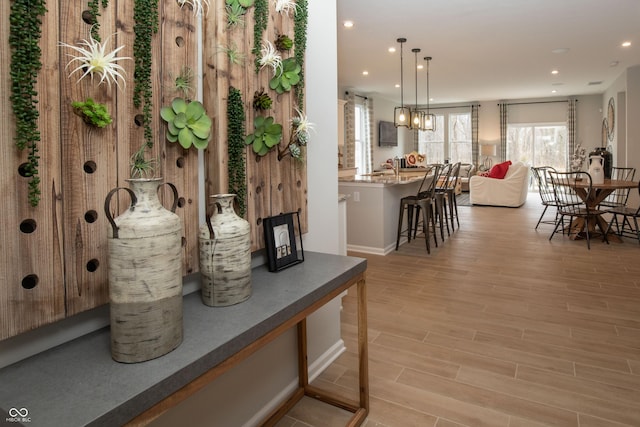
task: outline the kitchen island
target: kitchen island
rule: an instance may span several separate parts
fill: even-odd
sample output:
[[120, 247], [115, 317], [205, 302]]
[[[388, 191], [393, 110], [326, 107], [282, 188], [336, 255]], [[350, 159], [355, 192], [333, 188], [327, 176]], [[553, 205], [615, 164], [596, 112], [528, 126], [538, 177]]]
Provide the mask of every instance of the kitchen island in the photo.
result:
[[[411, 195], [416, 195], [426, 171], [418, 168], [409, 168], [401, 171], [397, 177], [391, 172], [366, 175], [358, 175], [348, 178], [339, 178], [339, 193], [347, 195], [347, 249], [351, 251], [383, 255], [395, 250], [400, 202], [400, 198]], [[402, 243], [407, 239], [403, 238]]]

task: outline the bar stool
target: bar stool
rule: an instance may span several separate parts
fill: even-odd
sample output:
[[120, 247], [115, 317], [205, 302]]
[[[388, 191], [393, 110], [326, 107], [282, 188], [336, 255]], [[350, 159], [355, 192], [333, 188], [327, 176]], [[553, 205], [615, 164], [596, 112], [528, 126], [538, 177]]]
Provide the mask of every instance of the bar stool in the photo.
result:
[[[396, 246], [397, 251], [400, 243], [400, 238], [404, 235], [403, 228], [404, 211], [407, 210], [407, 238], [410, 243], [413, 234], [414, 240], [416, 235], [420, 211], [423, 213], [423, 231], [425, 235], [427, 253], [430, 253], [430, 226], [431, 226], [436, 247], [438, 244], [435, 230], [434, 199], [436, 180], [438, 176], [439, 165], [431, 165], [427, 167], [417, 194], [404, 197], [400, 200], [400, 205]], [[416, 212], [415, 221], [414, 220], [414, 207]]]
[[444, 241], [444, 226], [446, 225], [448, 236], [450, 233], [448, 222], [448, 217], [446, 207], [446, 203], [444, 195], [445, 191], [439, 191], [439, 189], [445, 188], [450, 179], [453, 165], [448, 163], [441, 166], [439, 175], [437, 179], [434, 195], [436, 206], [437, 217], [440, 229], [441, 237], [442, 241]]
[[448, 215], [451, 223], [452, 231], [455, 231], [454, 220], [457, 224], [459, 229], [459, 223], [457, 205], [456, 194], [455, 194], [459, 179], [461, 162], [457, 162], [452, 167], [449, 179], [446, 185], [436, 189], [436, 192], [444, 192], [444, 209], [446, 209], [448, 204]]

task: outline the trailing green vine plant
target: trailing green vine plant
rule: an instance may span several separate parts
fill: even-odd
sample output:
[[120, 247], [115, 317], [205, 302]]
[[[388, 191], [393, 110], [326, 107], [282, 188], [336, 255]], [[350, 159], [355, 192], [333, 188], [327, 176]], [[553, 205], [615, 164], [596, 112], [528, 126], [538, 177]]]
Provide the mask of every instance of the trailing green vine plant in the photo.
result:
[[268, 0], [255, 0], [254, 11], [254, 45], [252, 51], [256, 58], [255, 61], [255, 73], [258, 74], [260, 70], [260, 56], [262, 37], [264, 32], [267, 29], [269, 9]]
[[101, 15], [100, 13], [99, 6], [101, 4], [103, 9], [104, 8], [108, 7], [108, 0], [88, 0], [88, 7], [91, 14], [92, 19], [91, 36], [93, 39], [99, 42], [101, 41], [99, 33], [100, 25], [98, 19]]
[[19, 150], [29, 149], [27, 164], [24, 168], [24, 175], [30, 178], [28, 196], [30, 205], [36, 207], [40, 200], [40, 189], [38, 144], [40, 140], [40, 133], [37, 123], [39, 112], [37, 108], [37, 98], [38, 94], [35, 88], [38, 74], [42, 66], [39, 42], [41, 35], [42, 17], [47, 12], [45, 0], [14, 0], [11, 6], [9, 44], [12, 50], [10, 72], [12, 93], [10, 99], [16, 120], [16, 135], [14, 139], [16, 146]]
[[298, 0], [294, 18], [294, 55], [297, 64], [299, 64], [301, 68], [300, 75], [300, 81], [295, 87], [295, 96], [298, 107], [301, 111], [304, 107], [305, 84], [304, 71], [304, 67], [305, 55], [307, 44], [308, 5], [308, 0]]
[[142, 107], [143, 113], [144, 139], [148, 148], [153, 148], [153, 134], [151, 126], [152, 92], [151, 78], [152, 56], [152, 36], [158, 32], [158, 0], [135, 0], [134, 9], [134, 31], [135, 37], [133, 49], [135, 65], [134, 78], [135, 87], [133, 93], [133, 103], [136, 108]]
[[246, 196], [247, 190], [246, 185], [245, 146], [244, 135], [245, 129], [244, 125], [245, 121], [245, 117], [241, 93], [238, 89], [230, 86], [227, 104], [227, 128], [228, 150], [228, 192], [236, 195], [240, 216], [244, 217], [246, 212]]

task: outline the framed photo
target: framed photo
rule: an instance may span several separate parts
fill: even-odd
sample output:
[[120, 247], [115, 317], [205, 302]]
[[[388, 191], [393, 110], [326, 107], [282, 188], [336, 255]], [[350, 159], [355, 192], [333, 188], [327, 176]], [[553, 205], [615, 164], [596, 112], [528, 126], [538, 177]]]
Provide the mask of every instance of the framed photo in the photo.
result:
[[300, 250], [297, 249], [296, 236], [296, 231], [294, 223], [294, 216], [296, 220], [297, 230], [297, 234], [301, 236], [301, 230], [299, 212], [291, 212], [263, 219], [263, 225], [265, 241], [265, 246], [267, 254], [269, 271], [273, 272], [281, 270], [304, 261], [304, 252], [302, 246], [302, 239], [300, 239]]

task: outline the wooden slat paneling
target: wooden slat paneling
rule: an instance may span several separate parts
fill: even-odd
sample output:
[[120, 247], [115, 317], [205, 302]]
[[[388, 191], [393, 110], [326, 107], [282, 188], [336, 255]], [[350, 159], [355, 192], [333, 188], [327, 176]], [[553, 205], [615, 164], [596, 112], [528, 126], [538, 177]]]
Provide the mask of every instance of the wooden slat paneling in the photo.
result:
[[[97, 74], [94, 79], [84, 78], [79, 84], [80, 71], [68, 78], [68, 73], [78, 65], [76, 61], [62, 74], [60, 105], [60, 144], [64, 166], [62, 170], [63, 181], [65, 277], [67, 315], [72, 315], [108, 302], [107, 247], [106, 240], [108, 223], [103, 211], [104, 200], [109, 190], [116, 185], [116, 129], [118, 122], [116, 99], [119, 94], [117, 85], [98, 84], [99, 80]], [[80, 18], [87, 5], [81, 2], [62, 2], [60, 17], [61, 41], [78, 47], [81, 40], [89, 40], [91, 25]], [[115, 122], [102, 129], [87, 125], [72, 111], [71, 102], [83, 101], [87, 98], [106, 104]], [[111, 6], [105, 9], [100, 8], [100, 37], [108, 52], [117, 48], [119, 40], [115, 34], [115, 8]], [[64, 47], [60, 49], [60, 66], [65, 67], [74, 51]]]
[[[179, 144], [166, 141], [166, 124], [161, 120], [158, 135], [158, 145], [163, 148], [164, 170], [165, 182], [173, 183], [178, 189], [179, 201], [176, 213], [183, 219], [183, 273], [187, 274], [199, 271], [198, 258], [198, 210], [199, 200], [198, 177], [198, 153], [194, 146], [185, 151]], [[158, 107], [169, 106], [175, 97], [185, 97], [182, 93], [175, 90], [175, 79], [184, 67], [192, 68], [194, 74], [193, 89], [190, 99], [196, 99], [197, 92], [196, 69], [197, 42], [196, 19], [189, 7], [177, 8], [173, 1], [160, 4], [163, 18], [161, 28], [162, 37], [161, 46], [162, 52], [171, 52], [170, 55], [162, 55], [161, 71], [163, 87], [162, 96], [157, 98]], [[167, 188], [163, 192], [164, 199], [170, 202], [173, 198], [173, 193]], [[163, 204], [168, 207], [168, 203]]]
[[[214, 92], [210, 90], [205, 90], [205, 104], [216, 108], [217, 119], [214, 131], [219, 142], [207, 156], [208, 190], [227, 191], [227, 170], [221, 159], [226, 158], [226, 100], [229, 84], [241, 90], [246, 112], [246, 134], [253, 133], [253, 122], [256, 112], [251, 108], [254, 92], [263, 88], [269, 93], [274, 102], [271, 110], [263, 114], [273, 116], [277, 123], [283, 124], [283, 147], [288, 142], [290, 133], [290, 120], [295, 112], [294, 91], [278, 95], [275, 91], [269, 89], [270, 71], [267, 67], [256, 75], [254, 69], [254, 56], [251, 52], [253, 45], [253, 7], [245, 15], [245, 26], [241, 28], [226, 29], [226, 14], [209, 15], [205, 21], [204, 57], [208, 75], [205, 75], [205, 89], [215, 88], [220, 98], [224, 97], [225, 103], [209, 98]], [[285, 212], [300, 211], [303, 232], [307, 231], [306, 195], [307, 183], [305, 162], [299, 162], [288, 157], [281, 161], [277, 161], [277, 148], [261, 158], [257, 158], [249, 146], [247, 150], [247, 218], [251, 227], [252, 251], [264, 248], [262, 219]], [[273, 4], [269, 2], [270, 11], [267, 30], [262, 39], [274, 42], [278, 34], [287, 34], [293, 39], [293, 17], [276, 13]], [[231, 64], [219, 53], [221, 48], [234, 46], [245, 55], [244, 66]], [[225, 0], [216, 0], [216, 10], [223, 10]], [[216, 38], [209, 38], [206, 34], [215, 34]], [[294, 55], [292, 51], [282, 57]], [[207, 63], [207, 58], [216, 58]]]
[[0, 114], [3, 124], [0, 128], [0, 189], [5, 201], [0, 218], [0, 269], [2, 276], [0, 287], [0, 340], [60, 319], [65, 316], [62, 258], [62, 212], [59, 198], [61, 190], [60, 167], [61, 162], [58, 144], [59, 120], [59, 73], [57, 49], [58, 10], [56, 3], [47, 5], [48, 11], [43, 19], [41, 45], [43, 64], [36, 87], [40, 110], [39, 126], [41, 137], [39, 146], [40, 164], [39, 168], [41, 199], [37, 207], [31, 207], [27, 198], [28, 178], [19, 176], [19, 167], [27, 158], [27, 149], [21, 153], [14, 145], [15, 121], [9, 97], [11, 93], [11, 82], [9, 73], [11, 58], [11, 50], [9, 46], [9, 19], [11, 2], [5, 1], [0, 3], [0, 92], [5, 99], [0, 105]]

